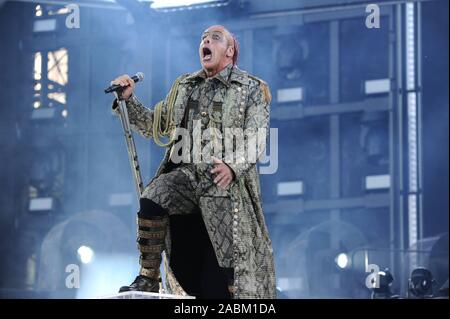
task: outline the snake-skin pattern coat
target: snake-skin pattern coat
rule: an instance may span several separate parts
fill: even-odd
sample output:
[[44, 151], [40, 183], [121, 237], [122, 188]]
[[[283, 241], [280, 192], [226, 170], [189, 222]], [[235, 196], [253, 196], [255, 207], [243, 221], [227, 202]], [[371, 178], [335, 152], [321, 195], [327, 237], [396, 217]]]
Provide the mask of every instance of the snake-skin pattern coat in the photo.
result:
[[[270, 240], [263, 213], [258, 171], [255, 163], [242, 158], [240, 162], [228, 160], [225, 156], [224, 160], [233, 170], [236, 177], [225, 193], [231, 200], [225, 205], [223, 191], [209, 192], [200, 196], [200, 207], [206, 227], [220, 266], [230, 267], [229, 254], [231, 244], [221, 235], [227, 230], [232, 229], [232, 261], [231, 265], [234, 269], [233, 298], [276, 298], [276, 284], [272, 245]], [[249, 133], [246, 140], [256, 136], [256, 130], [265, 129], [264, 141], [269, 130], [270, 93], [267, 84], [263, 81], [246, 73], [235, 66], [230, 65], [219, 74], [219, 78], [223, 85], [218, 85], [211, 99], [213, 103], [205, 110], [223, 133], [225, 128], [240, 128]], [[195, 97], [198, 87], [206, 78], [201, 70], [194, 73], [181, 76], [173, 109], [173, 119], [176, 126], [181, 127], [186, 110], [192, 111], [188, 105]], [[127, 105], [131, 127], [145, 137], [151, 138], [153, 134], [152, 130], [154, 111], [143, 106], [136, 97], [132, 96], [127, 102]], [[170, 231], [167, 236], [166, 281], [169, 292], [179, 294], [184, 293], [170, 269], [167, 260], [170, 256]], [[155, 177], [170, 170], [171, 148], [168, 148]], [[167, 116], [167, 99], [163, 102], [162, 121], [164, 124]], [[264, 150], [265, 144], [256, 152], [259, 156]], [[196, 132], [191, 129], [194, 141]], [[199, 173], [208, 171], [201, 168]], [[236, 149], [236, 154], [240, 154]]]

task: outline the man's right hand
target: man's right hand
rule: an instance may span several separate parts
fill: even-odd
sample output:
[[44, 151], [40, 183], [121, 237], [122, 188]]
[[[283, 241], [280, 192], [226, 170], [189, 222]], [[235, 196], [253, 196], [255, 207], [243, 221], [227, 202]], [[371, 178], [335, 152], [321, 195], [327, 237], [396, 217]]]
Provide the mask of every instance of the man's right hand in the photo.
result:
[[111, 81], [111, 85], [119, 85], [124, 88], [122, 92], [122, 96], [124, 100], [128, 100], [132, 94], [134, 90], [135, 86], [135, 82], [132, 80], [130, 76], [125, 74], [116, 78], [115, 80]]

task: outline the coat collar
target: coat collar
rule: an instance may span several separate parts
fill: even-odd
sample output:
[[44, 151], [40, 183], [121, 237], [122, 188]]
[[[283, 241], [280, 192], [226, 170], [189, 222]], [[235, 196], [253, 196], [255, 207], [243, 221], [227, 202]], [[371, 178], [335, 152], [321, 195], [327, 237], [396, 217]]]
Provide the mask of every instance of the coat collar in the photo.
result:
[[[212, 78], [216, 78], [223, 83], [228, 87], [230, 86], [231, 82], [238, 82], [245, 85], [248, 84], [248, 80], [247, 73], [241, 70], [236, 66], [230, 64]], [[202, 69], [190, 74], [185, 78], [180, 83], [196, 82], [203, 81], [206, 77], [206, 72]]]

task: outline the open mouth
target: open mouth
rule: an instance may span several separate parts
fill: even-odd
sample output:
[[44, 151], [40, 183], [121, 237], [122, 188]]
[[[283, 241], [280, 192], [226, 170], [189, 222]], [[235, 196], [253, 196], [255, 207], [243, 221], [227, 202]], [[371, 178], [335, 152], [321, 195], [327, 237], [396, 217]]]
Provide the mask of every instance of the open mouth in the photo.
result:
[[206, 47], [204, 47], [203, 50], [203, 61], [210, 61], [212, 57], [212, 53], [210, 49]]

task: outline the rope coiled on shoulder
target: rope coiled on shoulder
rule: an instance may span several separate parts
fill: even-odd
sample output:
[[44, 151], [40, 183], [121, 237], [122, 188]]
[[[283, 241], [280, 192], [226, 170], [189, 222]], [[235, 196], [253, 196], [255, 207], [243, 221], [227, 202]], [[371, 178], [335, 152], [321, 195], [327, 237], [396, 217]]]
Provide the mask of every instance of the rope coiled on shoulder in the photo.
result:
[[[169, 93], [167, 100], [167, 110], [166, 119], [163, 128], [162, 121], [162, 117], [164, 104], [164, 100], [157, 103], [154, 110], [153, 125], [152, 129], [153, 133], [153, 137], [155, 142], [158, 146], [165, 147], [170, 147], [173, 143], [175, 139], [175, 126], [173, 116], [173, 111], [175, 102], [177, 97], [178, 89], [179, 84], [183, 77], [178, 77], [175, 81]], [[167, 143], [164, 143], [161, 139], [161, 137], [168, 137], [169, 139]]]

